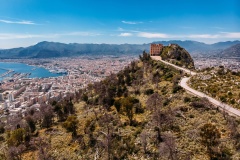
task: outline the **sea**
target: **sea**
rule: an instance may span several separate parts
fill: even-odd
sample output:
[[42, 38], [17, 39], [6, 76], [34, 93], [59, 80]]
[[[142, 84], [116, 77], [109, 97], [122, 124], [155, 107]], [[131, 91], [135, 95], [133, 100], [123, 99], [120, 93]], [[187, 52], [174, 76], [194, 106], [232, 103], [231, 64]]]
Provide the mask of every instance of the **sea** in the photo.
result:
[[[1, 62], [0, 62], [0, 81], [4, 79], [4, 78], [11, 77], [13, 74], [18, 73], [29, 73], [28, 79], [29, 78], [41, 78], [54, 77], [60, 76], [64, 75], [62, 74], [53, 73], [46, 69], [41, 67], [31, 66], [26, 64], [20, 63]], [[8, 72], [9, 70], [13, 70], [15, 72], [12, 72], [6, 76], [2, 77], [1, 75], [2, 75]]]

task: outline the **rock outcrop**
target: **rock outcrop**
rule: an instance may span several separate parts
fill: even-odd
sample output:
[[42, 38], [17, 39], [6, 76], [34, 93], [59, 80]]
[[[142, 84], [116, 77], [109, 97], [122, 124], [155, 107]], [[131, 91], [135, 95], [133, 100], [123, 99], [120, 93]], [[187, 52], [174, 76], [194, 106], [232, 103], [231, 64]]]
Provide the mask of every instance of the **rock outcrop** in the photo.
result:
[[164, 46], [162, 52], [160, 54], [163, 60], [168, 61], [179, 66], [184, 67], [190, 69], [195, 69], [194, 64], [194, 62], [192, 58], [188, 52], [183, 48], [176, 44], [171, 44], [167, 46]]

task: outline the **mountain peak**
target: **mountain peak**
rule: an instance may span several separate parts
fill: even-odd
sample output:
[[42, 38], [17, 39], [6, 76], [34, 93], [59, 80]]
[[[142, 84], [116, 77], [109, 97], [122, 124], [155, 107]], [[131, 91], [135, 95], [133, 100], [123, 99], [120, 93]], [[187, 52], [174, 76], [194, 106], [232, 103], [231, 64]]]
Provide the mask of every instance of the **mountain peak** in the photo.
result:
[[240, 57], [240, 41], [239, 43], [232, 46], [224, 50], [220, 53], [221, 56], [226, 57]]

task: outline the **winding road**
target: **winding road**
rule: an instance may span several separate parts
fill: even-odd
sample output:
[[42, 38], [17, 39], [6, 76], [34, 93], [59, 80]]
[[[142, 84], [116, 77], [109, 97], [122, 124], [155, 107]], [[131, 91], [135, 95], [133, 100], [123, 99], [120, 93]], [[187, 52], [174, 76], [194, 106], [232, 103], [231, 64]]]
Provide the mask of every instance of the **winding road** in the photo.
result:
[[190, 77], [183, 77], [180, 82], [179, 85], [185, 89], [187, 91], [197, 96], [202, 98], [206, 98], [213, 104], [217, 106], [222, 110], [227, 112], [231, 115], [238, 116], [240, 116], [240, 110], [238, 110], [234, 108], [227, 104], [223, 103], [222, 102], [215, 99], [209, 96], [190, 87], [189, 87], [187, 83], [189, 79], [190, 79], [192, 75], [196, 75], [198, 73], [189, 70], [185, 68], [180, 67], [170, 63], [162, 60], [160, 56], [152, 56], [150, 57], [154, 60], [160, 61], [168, 65], [175, 67], [175, 68], [183, 71], [191, 75]]

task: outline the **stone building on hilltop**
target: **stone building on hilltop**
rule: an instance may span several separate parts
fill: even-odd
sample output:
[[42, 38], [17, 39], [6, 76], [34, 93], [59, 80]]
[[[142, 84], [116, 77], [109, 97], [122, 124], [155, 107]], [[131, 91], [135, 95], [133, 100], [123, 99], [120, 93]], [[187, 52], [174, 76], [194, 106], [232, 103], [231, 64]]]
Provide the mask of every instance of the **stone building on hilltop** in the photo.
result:
[[159, 56], [163, 48], [163, 45], [161, 44], [151, 44], [150, 49], [150, 55], [153, 56]]

